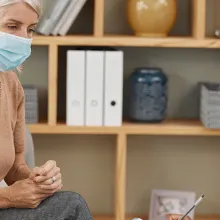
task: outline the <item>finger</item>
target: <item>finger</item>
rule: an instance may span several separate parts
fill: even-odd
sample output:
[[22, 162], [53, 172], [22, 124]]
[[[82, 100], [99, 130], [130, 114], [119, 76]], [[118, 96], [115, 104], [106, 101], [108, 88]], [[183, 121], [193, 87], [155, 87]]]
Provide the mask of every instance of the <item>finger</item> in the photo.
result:
[[[38, 185], [49, 185], [53, 184], [53, 182], [52, 178], [50, 178], [42, 182], [38, 183]], [[61, 173], [59, 173], [54, 176], [56, 180], [57, 181], [61, 179], [62, 177]]]
[[50, 171], [47, 175], [41, 176], [36, 176], [34, 179], [35, 182], [37, 183], [41, 183], [47, 180], [50, 181], [50, 185], [51, 183], [51, 178], [55, 176], [60, 173], [60, 169], [59, 167], [55, 167], [54, 169]]
[[40, 175], [44, 175], [44, 170], [40, 167], [36, 167], [34, 168], [33, 169], [31, 173], [30, 172], [29, 178], [33, 180], [36, 176]]
[[61, 185], [57, 187], [57, 188], [53, 190], [54, 193], [60, 191], [62, 189], [63, 185], [62, 183]]
[[170, 220], [180, 220], [182, 217], [182, 215], [172, 214], [173, 215], [169, 215], [171, 216]]
[[38, 194], [38, 199], [44, 199], [54, 194], [52, 193], [40, 193], [42, 194]]
[[63, 184], [61, 184], [56, 190], [56, 192], [61, 190], [63, 186]]
[[174, 215], [168, 214], [167, 213], [167, 217], [166, 220], [175, 220]]
[[[187, 216], [183, 218], [185, 219], [183, 220], [190, 220], [192, 219], [188, 216]], [[182, 220], [180, 219], [184, 216], [180, 216], [178, 220]]]
[[167, 214], [166, 216], [166, 220], [172, 220], [172, 218], [170, 214]]
[[39, 185], [39, 189], [40, 188], [44, 190], [53, 190], [60, 186], [62, 184], [62, 180], [60, 179], [58, 180], [52, 184], [48, 185]]
[[[43, 182], [37, 183], [37, 185], [50, 185], [54, 183], [52, 182], [54, 182], [52, 178], [50, 178], [48, 179]], [[61, 173], [59, 173], [54, 176], [56, 180], [57, 181], [61, 179], [62, 177], [61, 178]]]
[[41, 167], [44, 171], [46, 176], [50, 171], [56, 167], [56, 162], [52, 160], [47, 161], [44, 165], [41, 166]]
[[58, 187], [52, 190], [46, 190], [53, 194], [56, 192], [60, 191], [62, 189], [63, 185], [62, 182]]
[[44, 195], [52, 195], [56, 192], [60, 191], [62, 189], [63, 185], [62, 183], [61, 185], [60, 185], [56, 188], [52, 190], [46, 190], [44, 189], [45, 192]]
[[[42, 173], [44, 174], [36, 176], [35, 176], [33, 180], [36, 182], [41, 182], [46, 180], [47, 179], [49, 178], [45, 176], [49, 175], [47, 174], [53, 171], [54, 168], [55, 170], [56, 166], [56, 162], [49, 161], [47, 162], [43, 165], [40, 167], [43, 171]], [[36, 178], [37, 177], [39, 178]]]

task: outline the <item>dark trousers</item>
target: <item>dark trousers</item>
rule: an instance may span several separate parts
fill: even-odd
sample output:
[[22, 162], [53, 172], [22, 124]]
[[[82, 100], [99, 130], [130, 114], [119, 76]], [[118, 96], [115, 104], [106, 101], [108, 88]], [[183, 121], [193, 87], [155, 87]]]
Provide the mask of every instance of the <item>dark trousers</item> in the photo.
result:
[[76, 193], [67, 191], [69, 192], [57, 192], [52, 196], [44, 200], [37, 208], [33, 209], [22, 209], [14, 208], [4, 209], [0, 209], [0, 220], [92, 220], [92, 217], [88, 207], [83, 197]]

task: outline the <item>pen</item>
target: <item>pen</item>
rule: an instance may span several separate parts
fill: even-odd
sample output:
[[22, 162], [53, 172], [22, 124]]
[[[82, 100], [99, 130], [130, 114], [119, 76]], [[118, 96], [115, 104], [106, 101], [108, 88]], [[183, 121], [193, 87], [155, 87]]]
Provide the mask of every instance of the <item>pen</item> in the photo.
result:
[[202, 201], [205, 196], [203, 193], [195, 203], [189, 210], [180, 220], [184, 220], [184, 219], [196, 206]]

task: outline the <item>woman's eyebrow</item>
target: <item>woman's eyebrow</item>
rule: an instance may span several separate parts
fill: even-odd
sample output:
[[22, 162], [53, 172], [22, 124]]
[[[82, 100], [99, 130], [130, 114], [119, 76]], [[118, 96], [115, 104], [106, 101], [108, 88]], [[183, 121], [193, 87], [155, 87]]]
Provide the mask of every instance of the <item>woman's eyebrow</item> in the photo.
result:
[[7, 22], [13, 22], [21, 24], [24, 24], [22, 22], [14, 19], [8, 19]]
[[[23, 22], [13, 19], [10, 19], [6, 21], [9, 22], [13, 22], [21, 24], [23, 24]], [[38, 24], [36, 23], [32, 23], [34, 24], [30, 24], [29, 26], [33, 26]]]

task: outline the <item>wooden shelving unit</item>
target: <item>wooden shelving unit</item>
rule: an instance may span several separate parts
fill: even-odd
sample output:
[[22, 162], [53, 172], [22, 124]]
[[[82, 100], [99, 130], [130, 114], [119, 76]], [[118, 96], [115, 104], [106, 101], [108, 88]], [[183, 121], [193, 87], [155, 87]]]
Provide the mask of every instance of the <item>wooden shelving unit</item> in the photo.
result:
[[47, 45], [64, 46], [73, 45], [80, 46], [78, 45], [95, 46], [119, 46], [140, 47], [155, 47], [178, 48], [220, 48], [220, 40], [213, 38], [196, 39], [192, 37], [178, 37], [156, 38], [140, 38], [133, 36], [125, 36], [121, 35], [119, 36], [115, 35], [109, 36], [98, 37], [92, 36], [68, 36], [54, 37], [36, 36], [33, 42], [34, 45]]
[[96, 134], [103, 135], [119, 135], [122, 133], [128, 135], [150, 135], [183, 136], [220, 136], [220, 130], [216, 130], [208, 129], [204, 128], [200, 121], [194, 120], [167, 120], [159, 124], [137, 124], [128, 122], [124, 122], [121, 127], [75, 127], [67, 126], [63, 123], [58, 123], [55, 125], [51, 125], [51, 126], [46, 123], [42, 123], [29, 125], [31, 132], [35, 134], [91, 134], [98, 135]]
[[[139, 124], [124, 122], [122, 127], [70, 127], [62, 123], [57, 122], [57, 94], [58, 90], [57, 86], [58, 70], [58, 47], [66, 45], [113, 46], [146, 47], [159, 47], [182, 48], [220, 48], [220, 40], [212, 38], [205, 38], [206, 4], [206, 0], [192, 0], [193, 7], [192, 26], [192, 37], [178, 37], [156, 38], [140, 38], [133, 36], [119, 36], [115, 35], [111, 36], [106, 36], [104, 33], [104, 0], [95, 0], [94, 27], [94, 34], [91, 36], [67, 36], [63, 37], [41, 36], [35, 36], [33, 43], [33, 45], [40, 46], [48, 46], [49, 59], [48, 70], [48, 123], [30, 124], [29, 127], [32, 133], [37, 134], [74, 134], [115, 135], [117, 139], [116, 151], [115, 178], [115, 211], [114, 216], [94, 216], [94, 220], [131, 220], [133, 216], [126, 216], [126, 195], [125, 197], [126, 177], [127, 136], [132, 135], [165, 135], [188, 136], [220, 136], [220, 130], [211, 130], [205, 129], [199, 121], [191, 120], [168, 120], [160, 124]], [[220, 215], [205, 215], [201, 216], [197, 216], [195, 220], [215, 220], [220, 219]], [[147, 217], [142, 217], [143, 219], [147, 219]]]

